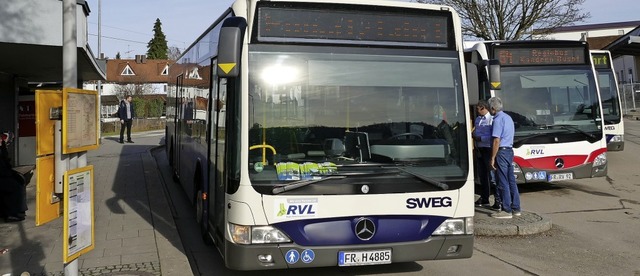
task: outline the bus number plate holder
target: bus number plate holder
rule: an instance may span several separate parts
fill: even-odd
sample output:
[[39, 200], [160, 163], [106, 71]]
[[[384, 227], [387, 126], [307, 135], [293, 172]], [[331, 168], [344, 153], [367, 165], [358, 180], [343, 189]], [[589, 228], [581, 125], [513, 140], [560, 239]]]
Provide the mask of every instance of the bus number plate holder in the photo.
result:
[[353, 266], [372, 265], [387, 264], [391, 263], [391, 249], [384, 249], [380, 250], [358, 251], [338, 251], [338, 266]]
[[562, 173], [558, 174], [551, 174], [550, 177], [550, 181], [555, 181], [572, 180], [573, 178], [573, 173]]

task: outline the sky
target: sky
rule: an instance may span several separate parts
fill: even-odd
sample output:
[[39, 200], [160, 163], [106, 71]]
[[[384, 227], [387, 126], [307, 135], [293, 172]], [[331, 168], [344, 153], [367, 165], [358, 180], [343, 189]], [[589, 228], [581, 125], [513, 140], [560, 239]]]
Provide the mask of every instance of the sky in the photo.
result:
[[[133, 58], [138, 54], [146, 54], [147, 46], [153, 35], [153, 25], [158, 17], [161, 22], [163, 31], [170, 47], [177, 47], [184, 50], [208, 28], [217, 18], [224, 11], [231, 5], [234, 0], [87, 0], [91, 12], [88, 18], [88, 24], [89, 44], [94, 54], [98, 56], [98, 14], [101, 13], [101, 51], [109, 58], [114, 58], [119, 51], [121, 58]], [[587, 21], [577, 25], [631, 21], [640, 20], [638, 0], [586, 0], [582, 6], [583, 12], [588, 12], [592, 15]], [[101, 6], [99, 11], [99, 1]]]

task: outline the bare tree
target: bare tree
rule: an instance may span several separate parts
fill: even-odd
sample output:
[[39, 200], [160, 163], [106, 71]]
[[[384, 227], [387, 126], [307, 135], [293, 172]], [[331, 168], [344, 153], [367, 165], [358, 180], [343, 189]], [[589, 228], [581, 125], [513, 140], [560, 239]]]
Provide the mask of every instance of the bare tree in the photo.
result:
[[576, 22], [581, 22], [590, 17], [590, 13], [582, 13], [580, 6], [586, 0], [411, 0], [420, 3], [442, 4], [450, 6], [458, 12], [462, 20], [462, 29], [463, 35], [488, 40], [518, 40], [531, 38], [535, 28], [535, 35], [545, 35], [551, 33], [555, 28], [572, 25]]
[[170, 46], [168, 50], [168, 59], [171, 60], [177, 60], [180, 56], [182, 54], [181, 50], [178, 47], [174, 46]]
[[150, 94], [152, 94], [154, 89], [152, 85], [147, 83], [130, 83], [128, 84], [120, 84], [115, 86], [114, 91], [116, 96], [121, 100], [128, 95], [135, 96]]

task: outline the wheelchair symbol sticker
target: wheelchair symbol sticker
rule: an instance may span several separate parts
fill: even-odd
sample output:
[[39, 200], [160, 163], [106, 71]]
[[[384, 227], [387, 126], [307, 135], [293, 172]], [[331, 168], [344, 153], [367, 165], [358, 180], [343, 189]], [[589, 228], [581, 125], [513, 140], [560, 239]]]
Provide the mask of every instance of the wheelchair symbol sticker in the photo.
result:
[[300, 259], [301, 257], [302, 262], [307, 263], [307, 264], [313, 262], [315, 255], [314, 251], [310, 249], [305, 249], [301, 254]]

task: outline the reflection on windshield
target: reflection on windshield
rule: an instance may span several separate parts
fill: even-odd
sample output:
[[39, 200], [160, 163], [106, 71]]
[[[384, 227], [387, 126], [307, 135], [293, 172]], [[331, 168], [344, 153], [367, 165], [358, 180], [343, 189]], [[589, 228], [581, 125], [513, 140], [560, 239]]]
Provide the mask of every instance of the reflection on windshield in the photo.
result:
[[599, 111], [599, 103], [595, 87], [595, 81], [591, 72], [588, 68], [581, 69], [576, 67], [554, 68], [524, 68], [502, 67], [502, 89], [497, 95], [503, 99], [505, 112], [513, 118], [516, 130], [516, 139], [534, 135], [541, 136], [540, 133], [559, 132], [547, 126], [562, 125], [575, 131], [565, 133], [582, 133], [584, 138], [584, 133], [588, 133], [587, 137], [600, 131], [601, 115]]
[[430, 178], [465, 177], [468, 169], [463, 98], [457, 57], [437, 58], [394, 56], [254, 52], [250, 54], [249, 83], [249, 131], [251, 178], [254, 183], [259, 183], [313, 179], [360, 170], [368, 164], [411, 165], [413, 171]]

